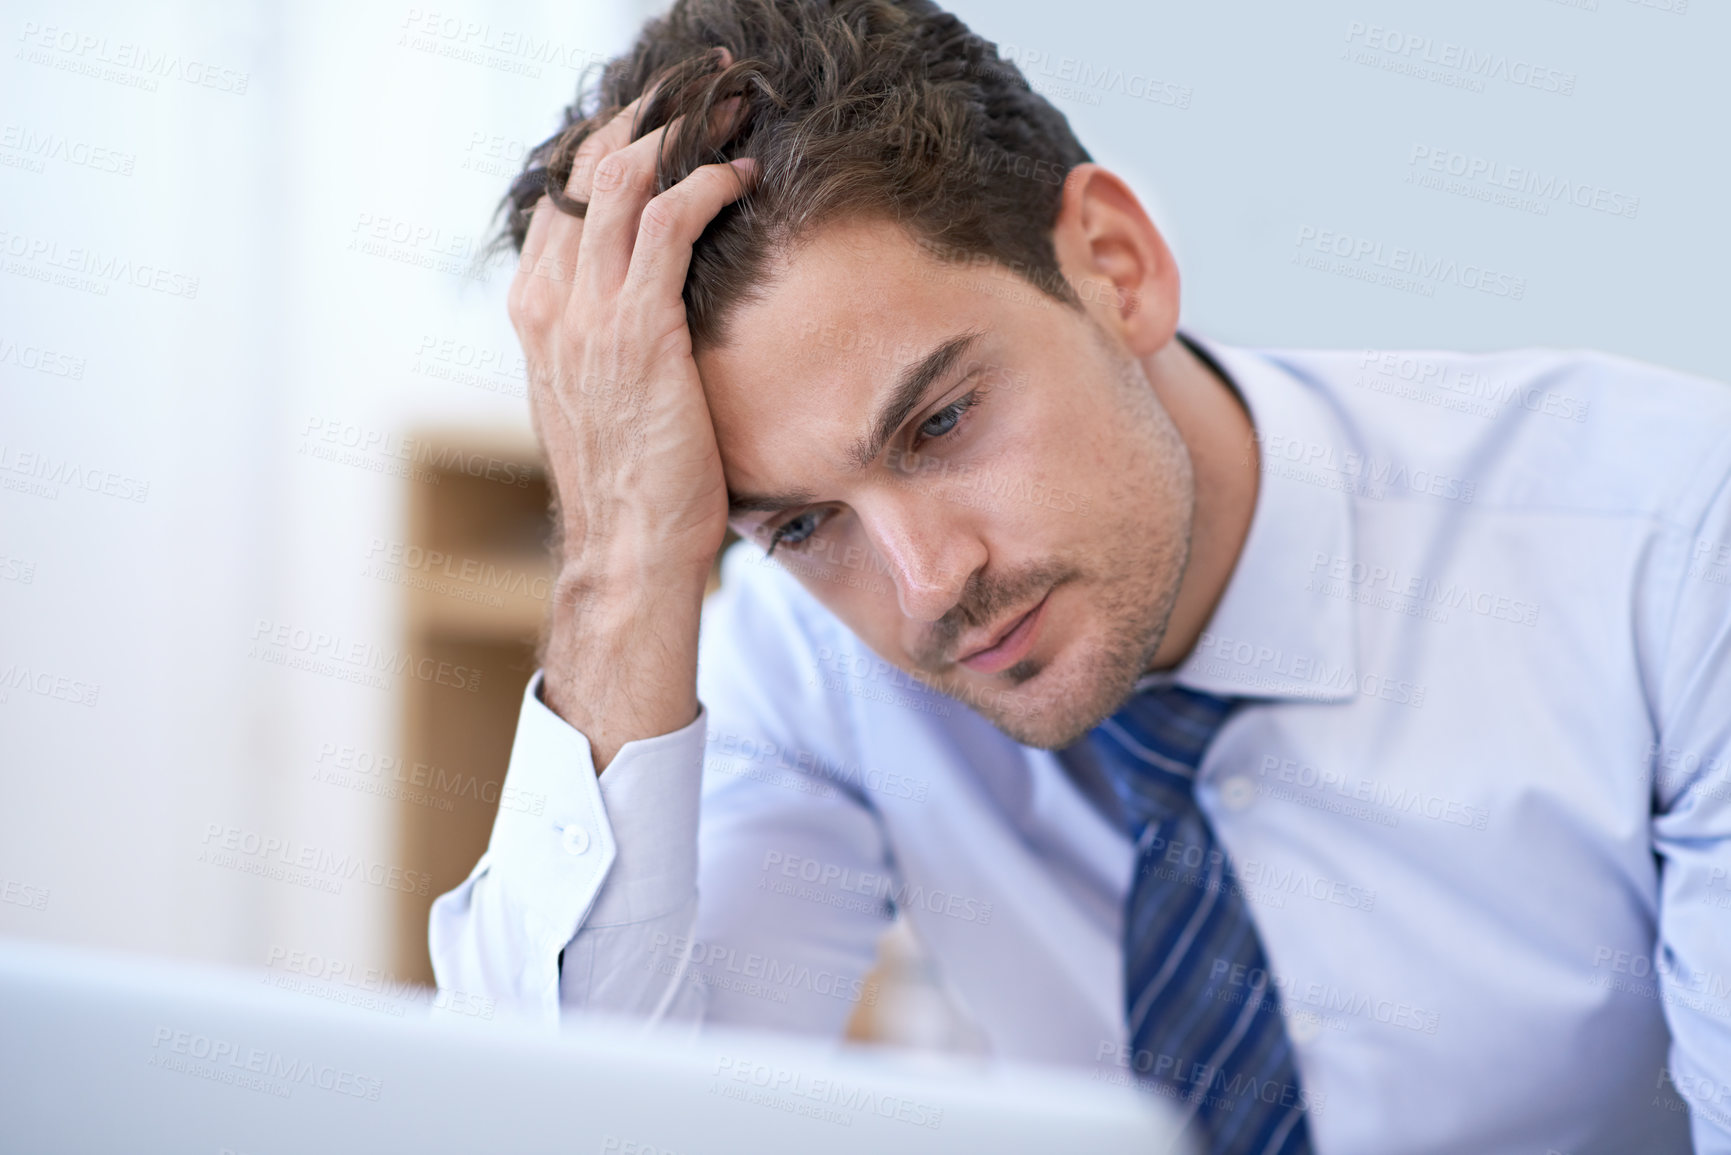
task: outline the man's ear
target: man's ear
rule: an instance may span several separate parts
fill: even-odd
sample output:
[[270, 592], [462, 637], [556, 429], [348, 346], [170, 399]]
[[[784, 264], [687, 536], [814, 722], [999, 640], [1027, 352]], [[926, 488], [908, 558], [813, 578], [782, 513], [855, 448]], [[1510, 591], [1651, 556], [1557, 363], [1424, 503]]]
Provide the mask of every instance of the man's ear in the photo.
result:
[[1092, 316], [1137, 356], [1148, 356], [1165, 347], [1176, 334], [1179, 312], [1180, 285], [1177, 267], [1161, 234], [1124, 180], [1098, 165], [1086, 162], [1069, 171], [1064, 185], [1061, 208], [1054, 229], [1054, 243], [1061, 270]]

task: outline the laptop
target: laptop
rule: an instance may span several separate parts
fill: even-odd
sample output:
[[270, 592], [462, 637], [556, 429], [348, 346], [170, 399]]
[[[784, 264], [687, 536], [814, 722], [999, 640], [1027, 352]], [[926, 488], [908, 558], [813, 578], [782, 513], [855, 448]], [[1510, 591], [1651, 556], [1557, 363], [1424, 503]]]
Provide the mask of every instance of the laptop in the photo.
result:
[[356, 998], [339, 983], [260, 981], [241, 972], [0, 938], [0, 1149], [11, 1153], [109, 1152], [244, 1155], [486, 1152], [633, 1155], [984, 1152], [1187, 1153], [1172, 1103], [1072, 1071], [945, 1061], [885, 1049], [837, 1048], [780, 1035], [682, 1027], [648, 1031], [626, 1020], [571, 1015], [559, 1026], [508, 1020], [486, 1000], [408, 988]]

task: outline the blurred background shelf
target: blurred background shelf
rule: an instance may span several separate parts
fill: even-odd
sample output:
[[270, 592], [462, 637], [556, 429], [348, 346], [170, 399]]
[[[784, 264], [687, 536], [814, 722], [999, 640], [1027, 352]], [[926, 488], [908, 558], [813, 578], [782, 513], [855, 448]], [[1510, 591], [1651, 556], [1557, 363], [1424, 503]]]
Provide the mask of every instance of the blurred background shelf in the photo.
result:
[[[551, 581], [549, 487], [535, 442], [503, 433], [435, 429], [416, 433], [416, 439], [451, 449], [452, 467], [436, 469], [437, 483], [410, 483], [404, 551], [418, 560], [403, 585], [404, 647], [408, 652], [482, 674], [474, 691], [420, 678], [405, 681], [401, 746], [406, 762], [443, 789], [397, 801], [397, 854], [403, 867], [430, 875], [428, 894], [396, 894], [394, 969], [399, 978], [433, 983], [427, 947], [427, 922], [432, 900], [462, 881], [487, 846], [524, 690], [535, 668], [536, 645], [545, 622]], [[511, 468], [473, 477], [459, 463], [500, 462]]]

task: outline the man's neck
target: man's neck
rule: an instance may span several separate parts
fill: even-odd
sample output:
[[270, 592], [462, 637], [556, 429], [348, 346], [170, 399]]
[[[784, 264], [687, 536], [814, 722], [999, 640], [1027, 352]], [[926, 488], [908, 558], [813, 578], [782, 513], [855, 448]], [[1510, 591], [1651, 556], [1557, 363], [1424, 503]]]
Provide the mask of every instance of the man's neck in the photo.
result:
[[1236, 390], [1179, 339], [1143, 361], [1150, 382], [1188, 448], [1194, 471], [1195, 506], [1189, 556], [1165, 635], [1150, 666], [1154, 670], [1170, 669], [1184, 660], [1193, 649], [1232, 576], [1250, 526], [1258, 494], [1260, 461], [1252, 421]]

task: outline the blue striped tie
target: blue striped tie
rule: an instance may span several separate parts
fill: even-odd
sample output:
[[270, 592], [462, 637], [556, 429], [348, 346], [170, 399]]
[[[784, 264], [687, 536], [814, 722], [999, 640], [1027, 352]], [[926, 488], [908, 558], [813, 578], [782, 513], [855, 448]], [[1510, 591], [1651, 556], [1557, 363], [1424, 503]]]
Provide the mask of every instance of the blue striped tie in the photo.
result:
[[1124, 806], [1139, 853], [1125, 913], [1126, 1006], [1133, 1068], [1147, 1086], [1182, 1102], [1209, 1155], [1291, 1155], [1312, 1152], [1304, 1103], [1276, 992], [1268, 983], [1268, 966], [1241, 888], [1194, 797], [1194, 776], [1208, 745], [1236, 702], [1174, 685], [1139, 693], [1088, 736]]

